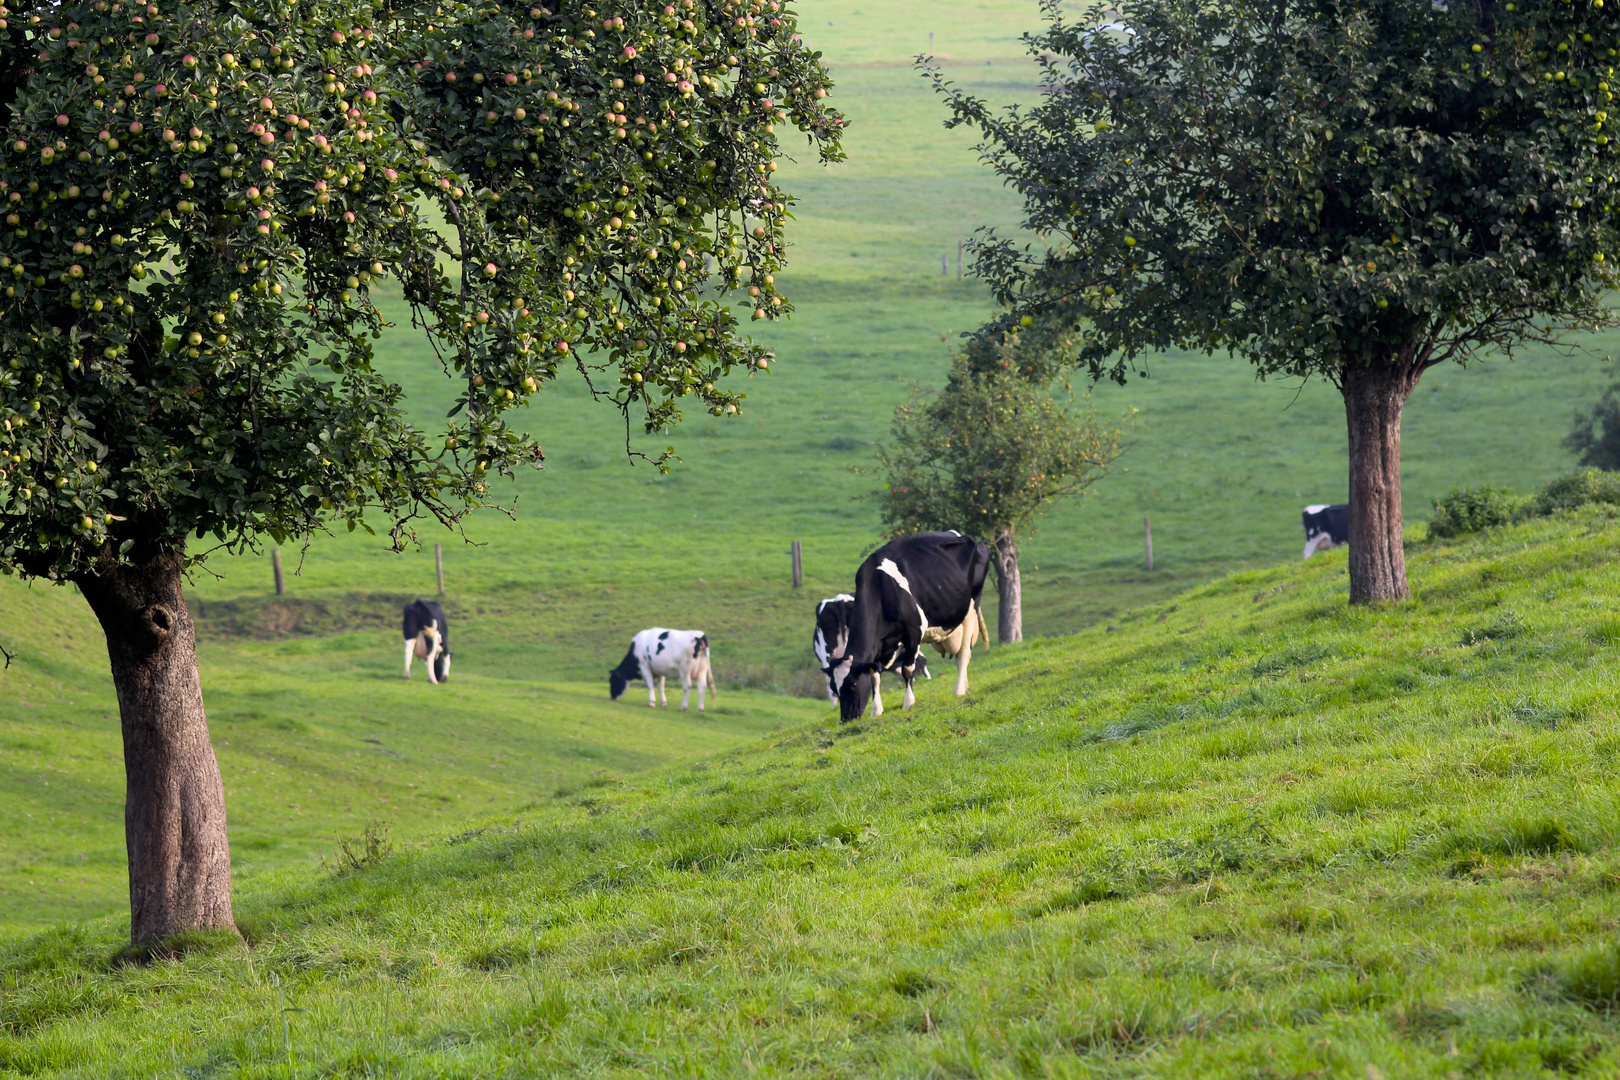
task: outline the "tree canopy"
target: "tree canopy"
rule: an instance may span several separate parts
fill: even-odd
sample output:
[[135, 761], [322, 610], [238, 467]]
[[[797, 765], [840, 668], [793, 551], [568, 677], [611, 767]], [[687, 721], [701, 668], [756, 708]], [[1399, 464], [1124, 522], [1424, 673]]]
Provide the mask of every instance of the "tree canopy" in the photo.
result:
[[1266, 376], [1324, 377], [1344, 391], [1351, 435], [1352, 599], [1405, 595], [1404, 565], [1399, 554], [1399, 407], [1424, 370], [1439, 363], [1565, 341], [1567, 332], [1616, 325], [1608, 300], [1619, 252], [1612, 104], [1618, 13], [1594, 2], [1377, 0], [1373, 3], [1130, 0], [1069, 22], [1050, 1], [1048, 29], [1027, 39], [1044, 72], [1038, 104], [998, 111], [933, 74], [956, 123], [981, 130], [983, 156], [1026, 200], [1026, 224], [1044, 239], [1032, 248], [992, 234], [976, 243], [975, 267], [1009, 308], [1005, 326], [1029, 313], [1068, 322], [1077, 329], [1076, 357], [1095, 377], [1122, 380], [1143, 355], [1172, 348], [1236, 354]]
[[[779, 123], [801, 128], [824, 158], [836, 158], [840, 119], [823, 104], [827, 79], [779, 2], [570, 6], [315, 3], [142, 4], [95, 1], [8, 9], [2, 66], [11, 73], [0, 181], [6, 228], [0, 235], [0, 422], [0, 562], [36, 573], [71, 573], [104, 546], [191, 533], [234, 544], [305, 533], [330, 517], [354, 523], [379, 508], [400, 543], [423, 511], [448, 522], [489, 499], [487, 478], [537, 461], [537, 441], [512, 425], [510, 412], [567, 364], [651, 432], [673, 422], [688, 395], [716, 413], [736, 412], [742, 396], [720, 382], [731, 369], [764, 370], [770, 354], [740, 337], [728, 290], [749, 289], [748, 315], [770, 320], [791, 310], [776, 288], [789, 197], [773, 183]], [[428, 434], [404, 420], [397, 389], [372, 368], [372, 340], [383, 325], [369, 292], [384, 275], [396, 277], [464, 392], [444, 432]]]

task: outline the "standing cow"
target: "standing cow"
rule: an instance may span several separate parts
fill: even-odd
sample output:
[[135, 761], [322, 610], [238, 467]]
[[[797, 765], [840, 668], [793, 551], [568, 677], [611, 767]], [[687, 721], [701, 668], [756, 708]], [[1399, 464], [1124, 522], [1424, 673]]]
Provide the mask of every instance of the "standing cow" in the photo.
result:
[[[932, 629], [939, 636], [949, 636], [976, 618], [990, 557], [986, 544], [953, 531], [924, 533], [895, 539], [867, 557], [857, 572], [847, 652], [831, 673], [839, 689], [841, 719], [846, 722], [860, 717], [870, 700], [874, 716], [882, 713], [881, 699], [877, 695], [876, 672], [885, 669], [897, 670], [905, 684], [903, 707], [909, 708], [915, 699], [912, 685], [917, 669], [920, 646]], [[969, 624], [956, 654], [958, 673], [955, 695], [964, 696], [968, 689], [967, 670], [978, 626]]]
[[[821, 601], [816, 608], [816, 627], [812, 641], [813, 652], [827, 681], [829, 701], [836, 703], [838, 699], [839, 680], [834, 677], [835, 666], [847, 651], [850, 619], [854, 609], [854, 597], [846, 592]], [[925, 656], [918, 654], [916, 673], [931, 680]], [[879, 696], [880, 674], [874, 673], [874, 697]], [[947, 652], [941, 647], [941, 655], [956, 656], [955, 651]]]
[[693, 683], [698, 686], [698, 712], [704, 711], [706, 688], [717, 693], [711, 670], [710, 646], [705, 633], [700, 630], [674, 630], [656, 627], [644, 630], [635, 635], [624, 659], [610, 674], [610, 694], [613, 701], [619, 700], [630, 682], [638, 678], [646, 683], [649, 693], [649, 705], [668, 704], [664, 691], [666, 676], [679, 676], [684, 692], [680, 711], [687, 710]]
[[451, 657], [448, 647], [448, 631], [447, 622], [440, 603], [418, 600], [404, 607], [403, 620], [404, 654], [404, 678], [409, 679], [413, 657], [424, 660], [430, 682], [436, 684], [447, 680]]

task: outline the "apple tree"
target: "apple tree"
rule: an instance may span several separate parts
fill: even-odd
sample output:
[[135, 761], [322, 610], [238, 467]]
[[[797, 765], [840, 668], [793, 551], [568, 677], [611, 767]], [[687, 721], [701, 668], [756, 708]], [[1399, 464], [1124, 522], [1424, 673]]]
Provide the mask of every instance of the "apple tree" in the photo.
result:
[[1400, 430], [1403, 405], [1426, 369], [1534, 346], [1567, 347], [1570, 333], [1617, 325], [1609, 299], [1619, 247], [1613, 104], [1620, 7], [1593, 0], [1389, 0], [1292, 4], [1243, 0], [1129, 0], [1070, 21], [1048, 0], [1049, 27], [1028, 39], [1046, 91], [1033, 106], [999, 110], [933, 76], [951, 111], [949, 122], [979, 129], [983, 158], [1025, 198], [1027, 226], [1046, 241], [1031, 248], [991, 234], [976, 244], [976, 265], [1015, 320], [1027, 314], [1071, 323], [1079, 334], [1075, 356], [1097, 378], [1122, 379], [1144, 353], [1171, 348], [1234, 354], [1252, 363], [1261, 377], [1324, 378], [1342, 392], [1349, 436], [1350, 598], [1355, 603], [1408, 595], [1402, 544]]
[[[233, 926], [224, 796], [207, 729], [183, 574], [209, 552], [380, 521], [396, 547], [411, 543], [419, 520], [451, 525], [493, 500], [492, 477], [539, 464], [541, 447], [514, 411], [569, 364], [604, 398], [654, 431], [678, 420], [683, 398], [720, 415], [736, 413], [743, 396], [722, 382], [727, 373], [765, 371], [772, 357], [740, 336], [733, 297], [742, 297], [744, 318], [777, 319], [791, 310], [775, 286], [790, 198], [773, 183], [779, 126], [800, 129], [823, 160], [836, 160], [842, 119], [825, 104], [827, 77], [779, 1], [520, 5], [254, 0], [223, 3], [7, 2], [0, 17], [0, 571], [76, 584], [103, 626], [120, 706], [127, 780], [126, 819], [133, 941], [155, 942], [187, 929]], [[385, 325], [370, 290], [392, 276], [461, 390], [442, 432], [423, 431], [406, 420], [401, 390], [373, 368], [373, 342]]]

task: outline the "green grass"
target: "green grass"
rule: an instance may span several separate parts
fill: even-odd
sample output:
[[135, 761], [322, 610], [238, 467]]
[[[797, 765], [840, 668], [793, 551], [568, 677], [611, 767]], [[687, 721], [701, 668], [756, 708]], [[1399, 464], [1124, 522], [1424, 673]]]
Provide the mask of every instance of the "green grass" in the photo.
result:
[[[566, 379], [535, 398], [548, 469], [515, 483], [516, 521], [485, 515], [445, 544], [456, 670], [449, 688], [397, 680], [399, 602], [433, 591], [431, 552], [390, 554], [363, 532], [288, 550], [289, 597], [274, 599], [267, 557], [214, 557], [192, 585], [206, 698], [228, 794], [241, 909], [256, 950], [110, 971], [125, 898], [118, 723], [99, 631], [76, 594], [0, 579], [0, 644], [19, 654], [0, 682], [0, 927], [12, 944], [0, 972], [0, 1072], [149, 1075], [179, 1066], [224, 1075], [496, 1075], [513, 1071], [953, 1073], [1344, 1075], [1601, 1071], [1612, 1058], [1612, 879], [1613, 650], [1620, 639], [1609, 520], [1594, 512], [1424, 550], [1415, 603], [1376, 613], [1344, 611], [1343, 554], [1296, 567], [1300, 505], [1345, 497], [1345, 425], [1332, 388], [1258, 383], [1239, 361], [1178, 355], [1151, 358], [1150, 378], [1094, 391], [1104, 415], [1140, 409], [1140, 441], [1086, 502], [1060, 506], [1024, 546], [1026, 648], [980, 653], [974, 703], [959, 708], [936, 679], [916, 716], [838, 730], [810, 693], [809, 614], [816, 599], [840, 590], [881, 529], [861, 476], [897, 402], [945, 372], [947, 344], [991, 310], [982, 288], [953, 278], [956, 246], [978, 224], [1016, 225], [1017, 208], [909, 67], [931, 29], [951, 77], [1002, 101], [1029, 98], [1034, 76], [1016, 40], [1036, 9], [1010, 0], [886, 6], [822, 0], [806, 7], [805, 36], [828, 56], [852, 124], [844, 166], [785, 168], [800, 202], [787, 290], [800, 307], [792, 322], [763, 331], [780, 356], [731, 423], [702, 416], [638, 446], [675, 445], [684, 462], [669, 478], [625, 460], [623, 426]], [[1572, 465], [1558, 440], [1608, 376], [1592, 359], [1532, 356], [1429, 373], [1405, 413], [1405, 511], [1412, 522], [1454, 485], [1489, 482], [1527, 492]], [[709, 630], [724, 694], [703, 719], [607, 703], [604, 677], [637, 629], [657, 623]], [[397, 320], [378, 356], [428, 426], [442, 418], [448, 393], [426, 346]], [[335, 874], [339, 845], [385, 822], [397, 854], [359, 874]], [[787, 547], [804, 541], [807, 587], [789, 588]], [[1156, 570], [1142, 567], [1143, 516], [1153, 517]]]
[[[311, 865], [332, 855], [339, 837], [358, 835], [371, 822], [386, 824], [397, 842], [441, 831], [474, 815], [525, 804], [538, 792], [568, 791], [609, 777], [738, 746], [781, 724], [821, 713], [815, 702], [745, 689], [724, 691], [703, 714], [678, 712], [679, 690], [670, 709], [653, 712], [632, 693], [617, 705], [608, 701], [605, 682], [538, 681], [518, 671], [490, 673], [454, 667], [446, 688], [430, 687], [418, 664], [411, 683], [400, 680], [398, 630], [390, 624], [341, 631], [267, 641], [207, 641], [200, 649], [212, 735], [225, 780], [234, 865], [240, 881], [272, 866]], [[97, 625], [73, 592], [0, 586], [8, 616], [31, 630], [6, 678], [8, 693], [0, 698], [0, 930], [121, 912], [127, 902], [122, 813], [123, 781], [117, 711]]]
[[[388, 685], [399, 602], [433, 590], [431, 551], [393, 555], [366, 533], [314, 539], [306, 552], [288, 549], [289, 597], [274, 601], [267, 557], [212, 557], [189, 591], [201, 628], [204, 683], [229, 777], [239, 729], [262, 727], [265, 746], [276, 747], [280, 725], [332, 723], [349, 740], [373, 690], [403, 722], [427, 723], [441, 704], [489, 718], [488, 739], [540, 750], [516, 724], [537, 682], [599, 686], [636, 629], [660, 623], [708, 629], [727, 687], [810, 693], [809, 613], [816, 599], [848, 588], [852, 570], [881, 534], [873, 503], [856, 498], [876, 480], [858, 475], [910, 387], [942, 376], [948, 342], [989, 310], [981, 288], [938, 275], [938, 260], [978, 223], [1017, 224], [1016, 203], [977, 162], [964, 133], [943, 130], [939, 105], [909, 65], [931, 27], [951, 75], [1000, 100], [1029, 95], [1033, 76], [1015, 41], [1035, 7], [1010, 1], [938, 4], [924, 16], [841, 0], [815, 4], [805, 31], [835, 67], [838, 95], [854, 119], [845, 165], [788, 167], [800, 204], [790, 291], [801, 307], [793, 322], [767, 330], [781, 362], [751, 383], [743, 417], [724, 423], [702, 414], [648, 445], [676, 444], [684, 463], [668, 478], [625, 460], [622, 425], [566, 378], [537, 397], [531, 415], [548, 451], [547, 469], [515, 483], [517, 518], [475, 517], [468, 536], [423, 535], [444, 543], [458, 682], [450, 695]], [[1299, 506], [1344, 497], [1344, 429], [1332, 389], [1256, 383], [1241, 362], [1169, 355], [1149, 363], [1152, 378], [1094, 392], [1105, 415], [1140, 408], [1140, 441], [1086, 502], [1060, 505], [1024, 546], [1025, 629], [1036, 636], [1069, 633], [1232, 571], [1292, 559], [1301, 545]], [[115, 712], [97, 632], [76, 595], [46, 590], [0, 629], [0, 643], [24, 658], [0, 676], [0, 718], [31, 726], [17, 767], [60, 770], [67, 802], [0, 827], [0, 925], [25, 926], [119, 910], [123, 900]], [[1571, 464], [1558, 445], [1574, 407], [1595, 396], [1606, 374], [1591, 360], [1544, 358], [1431, 372], [1407, 409], [1405, 491], [1409, 519], [1457, 483], [1492, 481], [1527, 491]], [[338, 775], [319, 775], [286, 820], [232, 809], [233, 823], [266, 822], [265, 848], [237, 850], [256, 867], [299, 863], [366, 815]], [[402, 326], [383, 338], [379, 362], [405, 385], [422, 424], [440, 422], [448, 391], [426, 344]], [[801, 720], [810, 704], [761, 696], [755, 723]], [[806, 588], [789, 589], [787, 547], [804, 542]], [[527, 756], [531, 776], [564, 775], [582, 763]], [[400, 835], [440, 820], [433, 814], [383, 813]], [[1141, 522], [1153, 517], [1156, 569], [1142, 567]], [[30, 618], [68, 647], [34, 648]], [[15, 582], [0, 581], [0, 603], [19, 611]], [[0, 778], [0, 798], [45, 790], [30, 788]], [[670, 758], [713, 748], [681, 742]], [[332, 663], [312, 676], [308, 656]]]
[[926, 685], [915, 710], [840, 727], [829, 713], [697, 760], [535, 797], [518, 812], [482, 817], [354, 869], [266, 871], [243, 880], [237, 906], [251, 949], [210, 938], [151, 965], [117, 966], [124, 924], [115, 917], [17, 940], [0, 954], [0, 1070], [43, 1076], [209, 1075], [223, 1077], [601, 1075], [1275, 1076], [1612, 1075], [1620, 1065], [1614, 909], [1620, 888], [1618, 654], [1605, 634], [1620, 587], [1620, 516], [1597, 508], [1410, 550], [1414, 600], [1372, 611], [1343, 605], [1344, 554], [1230, 576], [1074, 637], [1044, 639], [976, 663], [971, 698], [955, 701], [943, 679]]

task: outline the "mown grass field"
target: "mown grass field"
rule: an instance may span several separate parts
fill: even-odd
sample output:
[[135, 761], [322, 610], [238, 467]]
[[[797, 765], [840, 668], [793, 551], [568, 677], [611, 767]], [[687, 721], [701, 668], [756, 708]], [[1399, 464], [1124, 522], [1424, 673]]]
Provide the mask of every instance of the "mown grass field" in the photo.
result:
[[1612, 509], [1588, 510], [1412, 550], [1413, 601], [1375, 610], [1345, 607], [1343, 551], [1300, 564], [1235, 574], [1100, 628], [998, 652], [976, 667], [972, 697], [957, 702], [941, 680], [925, 687], [916, 710], [841, 727], [828, 715], [690, 763], [598, 779], [588, 788], [473, 821], [358, 868], [263, 872], [242, 883], [237, 910], [251, 946], [200, 940], [184, 958], [120, 968], [121, 919], [79, 923], [14, 943], [0, 953], [0, 1069], [31, 1076], [395, 1077], [588, 1075], [1373, 1077], [1613, 1075], [1620, 1066], [1617, 805], [1620, 522]]
[[[952, 77], [999, 100], [1028, 98], [1034, 82], [1016, 35], [1036, 17], [1035, 5], [1006, 0], [877, 6], [845, 0], [805, 3], [805, 35], [826, 53], [850, 118], [849, 162], [830, 170], [790, 164], [785, 171], [801, 194], [788, 292], [799, 305], [793, 322], [767, 330], [781, 361], [751, 385], [745, 414], [730, 423], [699, 416], [648, 445], [674, 444], [684, 461], [668, 478], [625, 460], [623, 425], [566, 379], [538, 396], [531, 415], [548, 451], [547, 469], [514, 484], [517, 520], [487, 514], [444, 542], [456, 663], [450, 688], [395, 679], [399, 602], [434, 590], [430, 550], [394, 555], [366, 534], [314, 538], [306, 552], [288, 550], [289, 597], [274, 601], [267, 556], [212, 557], [190, 592], [199, 623], [205, 691], [228, 790], [239, 879], [247, 890], [281, 867], [309, 874], [370, 821], [386, 821], [401, 844], [453, 827], [473, 812], [505, 812], [592, 778], [716, 754], [825, 712], [810, 698], [809, 614], [816, 599], [842, 589], [881, 529], [872, 505], [857, 498], [876, 481], [849, 471], [868, 464], [896, 403], [943, 372], [949, 342], [989, 310], [981, 288], [955, 279], [955, 246], [979, 223], [1016, 224], [1017, 205], [976, 162], [967, 139], [940, 127], [941, 108], [909, 65], [932, 42]], [[1301, 504], [1344, 497], [1344, 424], [1331, 388], [1257, 384], [1242, 363], [1165, 355], [1147, 365], [1153, 377], [1094, 391], [1103, 414], [1140, 409], [1139, 443], [1086, 502], [1059, 507], [1025, 546], [1026, 628], [1037, 636], [1069, 633], [1231, 572], [1296, 558]], [[0, 580], [0, 644], [19, 654], [0, 687], [0, 934], [119, 912], [124, 904], [120, 764], [115, 707], [96, 626], [75, 594]], [[1534, 358], [1431, 373], [1406, 413], [1406, 494], [1409, 518], [1456, 483], [1490, 481], [1528, 489], [1570, 464], [1558, 445], [1574, 408], [1593, 397], [1608, 375], [1592, 358]], [[605, 676], [635, 630], [658, 623], [708, 629], [727, 693], [709, 717], [680, 719], [606, 702]], [[405, 385], [424, 425], [439, 421], [447, 394], [432, 357], [402, 319], [381, 344], [380, 362]], [[804, 542], [807, 587], [789, 588], [787, 547]], [[1156, 570], [1142, 567], [1142, 516], [1153, 516]]]

